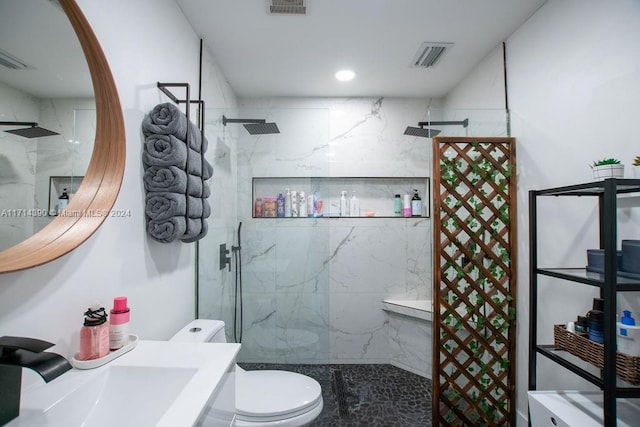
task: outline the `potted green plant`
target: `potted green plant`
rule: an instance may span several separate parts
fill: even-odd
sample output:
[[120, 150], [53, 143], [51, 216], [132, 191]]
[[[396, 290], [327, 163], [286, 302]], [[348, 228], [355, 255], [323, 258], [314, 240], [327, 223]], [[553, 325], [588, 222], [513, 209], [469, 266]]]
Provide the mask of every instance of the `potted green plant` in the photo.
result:
[[606, 158], [600, 160], [594, 161], [591, 167], [593, 171], [594, 180], [600, 180], [608, 178], [624, 178], [624, 166], [619, 159], [612, 158]]

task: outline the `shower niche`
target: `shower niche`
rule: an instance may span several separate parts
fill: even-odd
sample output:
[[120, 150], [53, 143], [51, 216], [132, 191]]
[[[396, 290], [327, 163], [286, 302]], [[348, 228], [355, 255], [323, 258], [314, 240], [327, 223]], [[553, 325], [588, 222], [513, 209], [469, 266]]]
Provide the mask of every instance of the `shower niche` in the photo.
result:
[[[397, 219], [426, 218], [430, 217], [430, 177], [420, 177], [252, 177], [252, 218], [277, 219], [352, 218], [392, 218]], [[399, 194], [401, 206], [405, 195], [413, 196], [416, 189], [421, 200], [421, 214], [407, 217], [395, 214], [394, 203], [395, 196]], [[299, 200], [303, 191], [306, 208], [299, 207], [297, 215], [283, 217], [278, 215], [277, 206], [279, 196], [285, 197], [288, 191]], [[348, 212], [354, 195], [357, 201], [357, 209], [347, 215], [341, 214], [341, 198], [344, 191]]]

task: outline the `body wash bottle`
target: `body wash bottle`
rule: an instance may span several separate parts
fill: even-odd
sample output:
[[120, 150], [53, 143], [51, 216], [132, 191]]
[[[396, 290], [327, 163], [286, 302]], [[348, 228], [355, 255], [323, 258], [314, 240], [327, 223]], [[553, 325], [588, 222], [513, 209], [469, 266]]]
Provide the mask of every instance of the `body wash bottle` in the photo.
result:
[[417, 189], [412, 190], [414, 191], [411, 203], [411, 215], [414, 216], [421, 216], [422, 214], [422, 201], [420, 197]]
[[109, 348], [112, 350], [116, 350], [123, 347], [129, 343], [129, 329], [130, 311], [127, 305], [127, 298], [122, 296], [114, 298], [113, 308], [110, 312], [109, 339]]
[[307, 214], [308, 208], [306, 194], [304, 191], [300, 191], [299, 196], [299, 205], [298, 210], [299, 208], [299, 216], [302, 217], [307, 217], [308, 215]]
[[350, 216], [352, 217], [356, 217], [360, 216], [360, 212], [359, 201], [354, 190], [352, 193], [352, 196], [349, 202], [349, 206]]
[[403, 208], [402, 212], [404, 217], [410, 217], [411, 215], [411, 199], [409, 194], [405, 194], [403, 197]]
[[289, 188], [287, 188], [285, 193], [284, 204], [284, 217], [291, 217], [292, 215], [292, 202], [291, 193]]
[[297, 217], [299, 216], [298, 195], [296, 191], [291, 191], [291, 216], [293, 217]]
[[109, 326], [107, 323], [107, 316], [104, 307], [93, 306], [84, 313], [84, 324], [80, 332], [80, 350], [78, 356], [78, 360], [91, 360], [100, 358], [106, 356], [109, 352]]
[[346, 191], [343, 190], [341, 193], [340, 204], [340, 213], [339, 211], [340, 216], [349, 216], [348, 202], [346, 196]]

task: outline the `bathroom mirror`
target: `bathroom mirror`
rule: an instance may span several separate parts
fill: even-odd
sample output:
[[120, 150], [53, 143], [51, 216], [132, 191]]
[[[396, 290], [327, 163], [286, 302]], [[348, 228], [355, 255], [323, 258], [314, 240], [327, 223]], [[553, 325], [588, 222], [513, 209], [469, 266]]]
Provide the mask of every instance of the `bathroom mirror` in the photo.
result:
[[[79, 181], [76, 177], [84, 176], [92, 153], [95, 137], [95, 104], [90, 72], [79, 41], [69, 20], [58, 2], [49, 0], [0, 0], [0, 242], [0, 251], [9, 248], [38, 232], [52, 220], [57, 212], [49, 208], [49, 185], [51, 176], [69, 176], [76, 188]], [[63, 189], [54, 194], [56, 203]], [[70, 198], [76, 192], [69, 188]]]
[[[53, 3], [64, 11], [76, 34], [90, 71], [95, 103], [95, 139], [87, 170], [77, 175], [85, 175], [74, 196], [69, 203], [65, 215], [54, 216], [52, 220], [34, 235], [0, 252], [0, 273], [17, 271], [43, 264], [59, 257], [73, 250], [88, 238], [103, 222], [113, 206], [119, 191], [124, 170], [125, 156], [125, 136], [122, 112], [114, 81], [103, 52], [96, 37], [77, 4], [74, 0], [40, 0], [45, 7]], [[28, 216], [30, 211], [15, 213]], [[3, 211], [5, 215], [14, 213]], [[3, 117], [1, 121], [10, 121]], [[34, 216], [38, 212], [30, 212]]]

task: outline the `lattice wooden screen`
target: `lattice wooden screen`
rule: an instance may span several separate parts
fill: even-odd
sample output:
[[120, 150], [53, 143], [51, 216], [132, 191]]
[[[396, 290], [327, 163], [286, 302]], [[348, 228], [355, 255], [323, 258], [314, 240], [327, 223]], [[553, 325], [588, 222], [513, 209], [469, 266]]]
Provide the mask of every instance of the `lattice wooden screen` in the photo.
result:
[[516, 214], [515, 138], [481, 138], [437, 137], [433, 139], [434, 165], [434, 273], [435, 293], [434, 297], [433, 426], [515, 426], [515, 378]]

